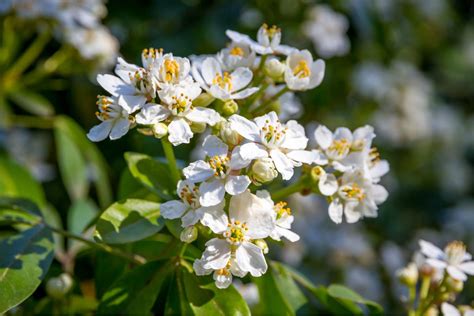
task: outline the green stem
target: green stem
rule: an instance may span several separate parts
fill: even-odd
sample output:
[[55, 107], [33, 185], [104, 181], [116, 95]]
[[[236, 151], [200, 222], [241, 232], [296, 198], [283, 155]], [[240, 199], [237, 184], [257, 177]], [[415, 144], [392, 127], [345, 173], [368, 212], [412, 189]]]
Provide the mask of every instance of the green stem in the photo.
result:
[[179, 256], [182, 257], [183, 257], [188, 245], [187, 243], [183, 243], [183, 247], [182, 245]]
[[416, 315], [415, 310], [415, 305], [414, 307], [416, 296], [416, 284], [414, 285], [409, 286], [409, 308], [408, 315], [410, 316], [414, 316]]
[[290, 195], [294, 193], [299, 192], [305, 188], [306, 184], [305, 177], [301, 177], [299, 180], [294, 183], [290, 185], [271, 194], [274, 201], [276, 201], [281, 200]]
[[30, 72], [24, 76], [22, 81], [24, 85], [29, 85], [38, 82], [54, 72], [66, 61], [69, 56], [69, 51], [67, 47], [63, 46], [51, 56], [43, 63]]
[[[445, 284], [448, 278], [447, 272], [445, 271], [442, 281], [439, 284], [435, 292], [430, 295], [428, 295], [429, 290], [431, 281], [431, 277], [425, 277], [423, 280], [421, 292], [420, 297], [420, 301], [418, 310], [416, 314], [420, 316], [424, 316], [429, 309], [439, 298], [443, 293], [444, 295], [443, 289], [445, 288]], [[426, 287], [429, 289], [427, 290], [422, 287]], [[428, 285], [426, 286], [425, 281]], [[426, 279], [429, 281], [424, 280]]]
[[107, 252], [110, 254], [120, 257], [129, 261], [136, 264], [142, 264], [146, 263], [146, 259], [138, 255], [125, 252], [117, 248], [114, 248], [108, 245], [104, 244], [100, 244], [93, 241], [85, 238], [81, 236], [73, 234], [67, 231], [57, 228], [45, 224], [50, 230], [54, 232], [62, 235], [68, 238], [77, 240], [97, 249]]
[[16, 62], [8, 71], [5, 76], [5, 81], [12, 83], [16, 80], [19, 75], [24, 71], [36, 60], [43, 50], [46, 45], [49, 41], [52, 35], [48, 32], [41, 32], [34, 41], [23, 54], [18, 58]]
[[278, 99], [278, 98], [289, 91], [291, 90], [286, 86], [277, 93], [268, 99], [258, 107], [252, 110], [251, 113], [252, 113], [259, 114], [257, 113], [263, 114], [268, 106], [272, 104], [271, 103]]
[[162, 139], [162, 144], [165, 155], [168, 161], [169, 166], [172, 178], [175, 184], [179, 183], [178, 182], [181, 178], [180, 172], [178, 168], [172, 144], [165, 138]]

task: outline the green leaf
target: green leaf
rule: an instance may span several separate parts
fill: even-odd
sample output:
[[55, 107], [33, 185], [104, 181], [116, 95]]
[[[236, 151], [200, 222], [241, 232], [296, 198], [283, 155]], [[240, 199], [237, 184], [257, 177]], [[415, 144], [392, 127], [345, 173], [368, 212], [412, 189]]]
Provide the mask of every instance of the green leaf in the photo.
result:
[[41, 212], [35, 204], [30, 201], [25, 199], [17, 198], [0, 197], [0, 223], [8, 224], [18, 222], [24, 222], [34, 224], [41, 220]]
[[183, 279], [182, 279], [186, 295], [187, 301], [195, 315], [201, 316], [222, 315], [250, 315], [250, 311], [248, 306], [240, 294], [232, 285], [225, 289], [218, 289], [215, 285], [214, 280], [210, 277], [197, 277], [193, 272], [189, 272], [183, 267], [182, 272]]
[[125, 168], [122, 172], [119, 180], [117, 198], [120, 200], [128, 198], [135, 198], [154, 201], [158, 202], [161, 200], [158, 196], [142, 185], [142, 183], [135, 179], [128, 168]]
[[260, 303], [257, 310], [262, 314], [281, 315], [294, 315], [306, 312], [308, 307], [308, 301], [291, 276], [290, 272], [286, 270], [284, 266], [276, 262], [270, 262], [268, 271], [261, 277], [252, 279], [258, 287], [260, 296]]
[[113, 284], [107, 291], [102, 298], [99, 305], [97, 315], [110, 314], [127, 314], [146, 315], [150, 314], [152, 308], [158, 296], [164, 282], [167, 277], [172, 271], [174, 267], [170, 261], [153, 261], [138, 267], [127, 273]]
[[137, 153], [127, 152], [125, 156], [129, 169], [133, 177], [142, 183], [146, 187], [164, 199], [170, 199], [173, 195], [176, 189], [174, 184], [167, 164], [156, 160], [146, 155]]
[[54, 122], [56, 130], [65, 134], [79, 147], [86, 160], [88, 165], [92, 168], [92, 173], [94, 176], [93, 181], [98, 194], [99, 204], [101, 208], [105, 208], [112, 203], [112, 193], [107, 171], [108, 173], [108, 165], [100, 152], [94, 144], [87, 139], [86, 134], [76, 122], [65, 116], [56, 116]]
[[43, 116], [49, 116], [54, 114], [54, 108], [50, 101], [46, 98], [39, 94], [30, 90], [19, 89], [13, 91], [9, 96], [14, 102], [26, 111], [36, 115]]
[[383, 308], [378, 304], [372, 301], [365, 299], [355, 292], [348, 288], [342, 285], [334, 284], [328, 287], [327, 292], [332, 298], [339, 300], [347, 301], [361, 304], [366, 305], [369, 310], [370, 315], [383, 315]]
[[[76, 200], [70, 208], [67, 214], [67, 227], [70, 232], [77, 235], [81, 235], [95, 217], [98, 212], [98, 208], [92, 200], [88, 199], [84, 200]], [[68, 240], [69, 246], [69, 250], [77, 245], [79, 247], [85, 245], [72, 239], [71, 239]]]
[[43, 223], [37, 225], [23, 231], [19, 234], [15, 236], [1, 240], [0, 243], [0, 314], [5, 312], [13, 307], [18, 305], [31, 295], [39, 285], [46, 274], [53, 259], [54, 255], [54, 245], [52, 233]]
[[61, 176], [70, 198], [74, 200], [84, 199], [88, 195], [89, 187], [89, 181], [87, 177], [87, 164], [80, 147], [78, 145], [70, 136], [61, 129], [55, 127], [55, 139], [57, 150], [57, 158]]
[[103, 212], [98, 221], [96, 227], [96, 237], [104, 242], [113, 244], [118, 243], [126, 243], [141, 240], [159, 232], [164, 227], [164, 221], [160, 216], [159, 203], [135, 199], [129, 199], [119, 202], [113, 204]]
[[119, 279], [125, 272], [129, 263], [129, 262], [123, 259], [105, 252], [98, 251], [96, 255], [96, 259], [94, 267], [95, 276], [94, 280], [95, 282], [96, 294], [98, 298], [102, 297], [115, 281]]

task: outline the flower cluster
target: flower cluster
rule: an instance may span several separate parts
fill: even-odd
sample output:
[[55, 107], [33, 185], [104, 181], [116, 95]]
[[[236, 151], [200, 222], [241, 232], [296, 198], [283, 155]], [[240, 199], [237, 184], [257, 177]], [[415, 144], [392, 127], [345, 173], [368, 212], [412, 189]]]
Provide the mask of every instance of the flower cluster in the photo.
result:
[[[448, 244], [443, 251], [431, 243], [423, 240], [419, 240], [420, 251], [415, 258], [407, 267], [402, 269], [398, 272], [398, 276], [401, 282], [408, 287], [410, 291], [409, 306], [410, 311], [417, 311], [416, 315], [425, 315], [438, 314], [438, 307], [441, 307], [442, 314], [447, 316], [462, 315], [473, 315], [474, 311], [473, 307], [461, 305], [457, 308], [449, 303], [454, 301], [456, 297], [463, 289], [465, 280], [467, 282], [467, 275], [474, 275], [474, 262], [471, 255], [466, 251], [466, 247], [461, 241], [454, 241]], [[421, 285], [420, 292], [417, 296], [416, 287], [419, 279], [421, 279]]]
[[[41, 21], [46, 20], [53, 23], [55, 32], [60, 38], [74, 47], [83, 59], [97, 61], [100, 68], [107, 67], [113, 64], [118, 52], [118, 41], [109, 31], [106, 27], [101, 24], [101, 19], [106, 16], [107, 10], [103, 0], [88, 0], [74, 1], [52, 0], [6, 0], [0, 7], [0, 14], [8, 13], [12, 12], [21, 19]], [[42, 25], [38, 28], [43, 29], [45, 25]]]
[[[314, 60], [310, 52], [281, 44], [281, 30], [275, 26], [263, 25], [258, 31], [257, 40], [231, 30], [225, 32], [232, 42], [215, 55], [180, 57], [152, 48], [143, 50], [141, 66], [130, 64], [119, 58], [114, 74], [98, 75], [97, 80], [111, 96], [99, 96], [97, 116], [102, 122], [90, 130], [88, 137], [94, 141], [120, 138], [135, 126], [140, 133], [162, 139], [162, 143], [176, 146], [189, 143], [196, 133], [206, 133], [201, 147], [205, 155], [202, 159], [192, 162], [181, 171], [184, 177], [177, 184], [177, 199], [161, 203], [161, 215], [167, 219], [181, 219], [183, 229], [180, 240], [192, 243], [204, 226], [210, 237], [201, 258], [194, 261], [194, 269], [197, 275], [213, 274], [217, 287], [225, 288], [231, 284], [233, 276], [242, 277], [249, 274], [257, 278], [266, 272], [267, 264], [264, 255], [269, 251], [265, 239], [297, 241], [300, 237], [290, 229], [294, 218], [286, 202], [279, 200], [289, 194], [303, 190], [316, 192], [325, 196], [331, 201], [330, 216], [336, 223], [340, 223], [344, 213], [348, 222], [354, 222], [364, 217], [376, 217], [377, 206], [387, 198], [387, 191], [378, 184], [382, 175], [388, 172], [388, 162], [379, 159], [379, 153], [371, 146], [375, 134], [369, 125], [351, 133], [347, 128], [338, 128], [334, 134], [322, 125], [315, 132], [318, 148], [309, 148], [305, 128], [292, 118], [299, 112], [299, 104], [293, 92], [314, 89], [323, 81], [325, 66], [324, 60]], [[295, 176], [295, 168], [304, 166], [300, 178], [279, 193], [271, 193], [261, 187], [277, 179], [290, 180]]]

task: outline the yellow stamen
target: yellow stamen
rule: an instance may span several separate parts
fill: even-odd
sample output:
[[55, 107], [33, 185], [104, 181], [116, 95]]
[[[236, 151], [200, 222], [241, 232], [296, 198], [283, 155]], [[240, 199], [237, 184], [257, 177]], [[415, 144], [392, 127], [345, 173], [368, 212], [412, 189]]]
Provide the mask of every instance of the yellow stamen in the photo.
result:
[[293, 74], [298, 77], [301, 78], [305, 78], [310, 76], [311, 72], [307, 62], [305, 61], [307, 60], [300, 60], [297, 65], [293, 68]]
[[244, 52], [242, 48], [238, 46], [234, 46], [234, 47], [230, 49], [229, 54], [235, 56], [244, 56]]
[[180, 67], [177, 61], [173, 59], [167, 59], [164, 61], [165, 75], [165, 79], [168, 83], [170, 81], [179, 74]]
[[213, 80], [213, 84], [216, 84], [223, 89], [225, 89], [229, 91], [232, 91], [232, 79], [231, 75], [227, 72], [224, 72], [223, 75], [217, 73]]

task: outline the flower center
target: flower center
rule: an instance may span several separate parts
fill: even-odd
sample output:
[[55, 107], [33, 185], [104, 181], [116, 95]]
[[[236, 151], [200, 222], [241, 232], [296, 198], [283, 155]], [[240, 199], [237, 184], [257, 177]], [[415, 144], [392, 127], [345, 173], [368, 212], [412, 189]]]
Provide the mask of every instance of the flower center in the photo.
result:
[[223, 75], [216, 73], [216, 75], [213, 80], [213, 84], [218, 85], [219, 87], [228, 91], [232, 91], [232, 77], [228, 72], [224, 72]]
[[196, 186], [192, 186], [192, 189], [189, 185], [185, 185], [181, 190], [179, 193], [179, 197], [186, 203], [190, 206], [194, 208], [200, 207], [199, 206], [199, 188]]
[[334, 140], [333, 142], [329, 148], [327, 149], [330, 151], [334, 152], [339, 156], [344, 156], [349, 152], [351, 145], [348, 140], [343, 138], [344, 139]]
[[226, 175], [228, 168], [227, 163], [228, 165], [229, 159], [227, 156], [214, 156], [209, 159], [209, 164], [214, 171], [214, 175], [217, 177], [223, 177]]
[[356, 183], [346, 185], [341, 189], [344, 195], [349, 199], [357, 199], [359, 202], [363, 200], [366, 196], [363, 189]]
[[233, 46], [235, 47], [231, 48], [229, 54], [233, 56], [242, 56], [240, 57], [244, 56], [244, 52], [242, 48], [238, 46]]
[[281, 201], [277, 203], [276, 203], [274, 207], [274, 209], [277, 214], [277, 219], [280, 219], [282, 216], [287, 215], [291, 215], [291, 208], [287, 207], [287, 202]]
[[261, 128], [261, 135], [267, 144], [280, 144], [283, 142], [286, 132], [287, 128], [282, 126], [279, 120], [272, 124], [268, 119], [265, 121], [265, 125]]
[[304, 78], [309, 77], [311, 73], [310, 69], [306, 60], [300, 60], [297, 65], [293, 68], [293, 74], [298, 77], [300, 78]]
[[98, 95], [97, 97], [96, 106], [97, 104], [99, 110], [95, 113], [98, 119], [103, 121], [107, 120], [111, 117], [110, 116], [109, 112], [111, 111], [110, 106], [113, 102], [111, 98], [105, 97], [107, 96]]
[[237, 220], [230, 223], [229, 222], [226, 232], [224, 232], [224, 237], [226, 237], [227, 241], [232, 244], [239, 244], [245, 241], [245, 233], [248, 229], [246, 223], [241, 223], [241, 222]]
[[466, 253], [466, 247], [462, 242], [458, 241], [453, 241], [446, 246], [445, 251], [447, 258], [448, 263], [455, 265], [460, 264], [464, 259], [464, 257]]
[[178, 75], [180, 67], [177, 61], [173, 59], [167, 59], [164, 61], [165, 75], [165, 80], [168, 82], [172, 81], [172, 79]]
[[134, 72], [133, 75], [129, 73], [129, 77], [130, 81], [138, 91], [145, 92], [149, 91], [150, 90], [152, 86], [149, 79], [148, 74], [148, 73], [144, 68], [140, 68]]
[[161, 57], [163, 53], [163, 49], [161, 48], [157, 49], [153, 48], [144, 48], [142, 52], [142, 56], [147, 59], [156, 59], [157, 57]]
[[183, 93], [182, 93], [178, 96], [172, 96], [173, 103], [170, 106], [170, 110], [173, 111], [173, 114], [179, 114], [185, 112], [190, 109], [192, 109], [192, 99]]
[[276, 26], [277, 25], [273, 25], [270, 27], [269, 28], [267, 24], [263, 24], [263, 28], [265, 33], [269, 38], [270, 40], [277, 34], [281, 32], [281, 29]]

